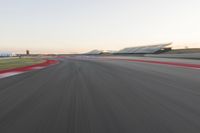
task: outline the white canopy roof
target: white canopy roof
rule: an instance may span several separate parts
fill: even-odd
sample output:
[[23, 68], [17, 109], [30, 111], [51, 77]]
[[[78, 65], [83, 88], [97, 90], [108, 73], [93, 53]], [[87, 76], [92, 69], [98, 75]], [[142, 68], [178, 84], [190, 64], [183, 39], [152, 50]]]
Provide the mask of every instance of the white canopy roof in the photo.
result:
[[171, 43], [167, 43], [169, 44], [165, 44], [153, 45], [145, 46], [135, 47], [125, 48], [121, 50], [120, 50], [117, 52], [115, 53], [128, 53], [126, 54], [131, 53], [155, 53], [155, 52], [160, 50], [167, 46], [171, 45]]

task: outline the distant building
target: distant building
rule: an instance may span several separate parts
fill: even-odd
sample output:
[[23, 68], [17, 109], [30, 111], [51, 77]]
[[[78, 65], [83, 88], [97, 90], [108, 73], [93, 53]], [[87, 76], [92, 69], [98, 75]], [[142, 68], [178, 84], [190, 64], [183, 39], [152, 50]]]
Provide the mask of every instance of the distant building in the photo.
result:
[[143, 46], [133, 47], [125, 48], [116, 52], [115, 54], [151, 54], [160, 53], [168, 51], [172, 50], [171, 49], [171, 47], [168, 47], [173, 43], [167, 43], [165, 44], [151, 45]]
[[93, 50], [84, 54], [89, 55], [109, 55], [115, 53], [117, 51], [109, 50]]
[[28, 50], [26, 50], [26, 55], [30, 55], [30, 51]]
[[149, 45], [145, 46], [131, 47], [125, 48], [118, 51], [102, 50], [93, 50], [87, 53], [84, 54], [89, 55], [104, 55], [119, 54], [157, 54], [169, 51], [172, 49], [170, 46], [172, 43], [165, 43], [165, 44]]
[[9, 57], [16, 56], [16, 54], [12, 52], [4, 51], [0, 51], [0, 57]]
[[103, 50], [93, 50], [87, 53], [84, 54], [91, 55], [98, 55], [103, 53]]

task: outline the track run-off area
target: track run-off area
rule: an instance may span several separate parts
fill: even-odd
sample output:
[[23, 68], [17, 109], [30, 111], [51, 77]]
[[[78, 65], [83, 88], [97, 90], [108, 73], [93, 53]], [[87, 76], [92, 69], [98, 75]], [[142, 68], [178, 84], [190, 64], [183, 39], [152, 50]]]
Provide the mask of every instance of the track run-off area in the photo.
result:
[[[185, 64], [191, 64], [197, 66], [200, 64], [200, 60], [168, 59], [142, 57], [144, 58], [106, 57], [94, 57], [81, 56], [77, 57], [73, 57], [59, 58], [59, 63], [50, 66], [43, 69], [30, 71], [20, 74], [0, 79], [0, 133], [200, 133], [200, 68], [188, 66]], [[172, 64], [174, 62], [179, 65]]]

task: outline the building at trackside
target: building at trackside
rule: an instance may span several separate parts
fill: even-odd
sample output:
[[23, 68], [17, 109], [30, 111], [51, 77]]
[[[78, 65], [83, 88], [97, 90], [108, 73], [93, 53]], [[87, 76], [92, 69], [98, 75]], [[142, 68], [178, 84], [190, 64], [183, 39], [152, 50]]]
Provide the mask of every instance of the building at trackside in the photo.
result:
[[115, 54], [151, 54], [160, 53], [168, 51], [172, 50], [171, 49], [170, 45], [173, 43], [168, 43], [166, 44], [151, 45], [143, 46], [133, 47], [125, 48], [116, 52]]
[[107, 53], [114, 54], [157, 54], [169, 51], [172, 49], [170, 46], [172, 43], [168, 43], [164, 44], [150, 45], [144, 46], [132, 47], [124, 48], [118, 51], [110, 51], [112, 52], [106, 51], [106, 52], [102, 50], [93, 50], [85, 54], [91, 55], [95, 55], [106, 54], [104, 53], [109, 54]]
[[9, 57], [16, 56], [16, 54], [12, 52], [4, 51], [0, 51], [0, 57]]

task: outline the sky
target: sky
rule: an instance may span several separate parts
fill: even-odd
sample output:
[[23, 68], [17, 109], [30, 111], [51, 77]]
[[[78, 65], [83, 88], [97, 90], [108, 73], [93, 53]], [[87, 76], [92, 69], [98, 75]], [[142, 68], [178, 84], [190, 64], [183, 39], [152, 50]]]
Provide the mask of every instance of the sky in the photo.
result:
[[189, 47], [200, 47], [200, 0], [0, 0], [0, 51], [4, 50], [18, 52], [16, 53], [24, 52], [27, 48], [33, 53], [83, 53], [94, 49], [111, 50], [118, 50], [127, 47], [173, 42], [174, 48]]

